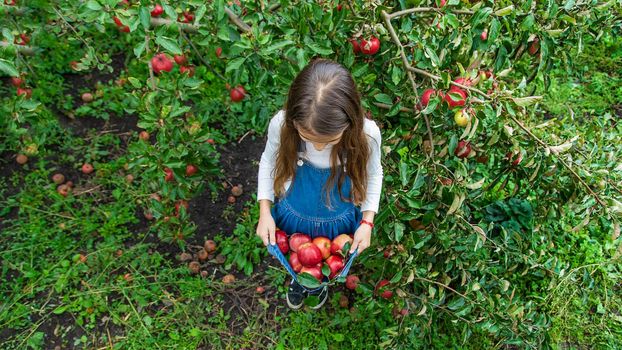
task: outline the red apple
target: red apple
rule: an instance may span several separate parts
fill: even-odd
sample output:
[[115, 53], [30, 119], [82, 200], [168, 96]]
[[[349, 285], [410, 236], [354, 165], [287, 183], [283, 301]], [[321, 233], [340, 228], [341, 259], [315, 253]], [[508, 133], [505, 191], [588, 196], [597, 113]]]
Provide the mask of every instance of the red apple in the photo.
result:
[[330, 256], [331, 240], [326, 237], [315, 237], [312, 242], [320, 249], [322, 256], [324, 260], [328, 258]]
[[421, 109], [425, 109], [428, 105], [431, 98], [436, 94], [436, 90], [434, 89], [426, 89], [421, 96], [420, 103], [420, 107]]
[[175, 204], [175, 210], [176, 216], [178, 216], [180, 212], [180, 208], [183, 206], [185, 209], [187, 211], [189, 207], [189, 203], [185, 200], [178, 200]]
[[186, 167], [186, 176], [192, 176], [197, 173], [198, 169], [195, 165], [191, 164], [188, 164]]
[[81, 170], [84, 174], [88, 174], [92, 173], [94, 169], [92, 165], [88, 163], [86, 163], [82, 165]]
[[239, 102], [243, 100], [246, 93], [244, 88], [242, 88], [244, 87], [240, 85], [236, 87], [231, 89], [230, 92], [230, 97], [233, 102]]
[[485, 30], [481, 33], [480, 37], [482, 41], [486, 41], [487, 39], [488, 34], [486, 30]]
[[217, 58], [220, 58], [222, 54], [222, 49], [221, 47], [217, 47], [215, 51], [215, 54]]
[[285, 232], [281, 230], [276, 230], [275, 234], [276, 238], [276, 242], [278, 246], [280, 251], [284, 254], [285, 254], [289, 251], [289, 247], [288, 238]]
[[[445, 100], [448, 104], [450, 108], [453, 108], [459, 106], [464, 106], [466, 102], [467, 95], [465, 91], [460, 88], [456, 86], [452, 86], [447, 94], [445, 94], [444, 98]], [[460, 96], [455, 96], [458, 95]]]
[[86, 103], [92, 102], [94, 99], [94, 98], [93, 94], [86, 92], [81, 95], [81, 97], [82, 101]]
[[462, 159], [467, 158], [471, 151], [471, 146], [469, 142], [464, 140], [460, 140], [458, 143], [454, 152], [454, 155]]
[[139, 134], [139, 138], [144, 141], [148, 141], [150, 137], [150, 134], [146, 131], [141, 131]]
[[[453, 82], [463, 85], [467, 86], [471, 85], [470, 80], [467, 78], [460, 77], [455, 79], [454, 78]], [[452, 88], [455, 89], [460, 89], [460, 87], [453, 85], [452, 86], [450, 89], [450, 92]]]
[[329, 276], [329, 278], [333, 278], [334, 277], [343, 269], [344, 265], [344, 261], [342, 257], [334, 255], [331, 255], [327, 260], [326, 258], [326, 262], [329, 267], [331, 272]]
[[123, 24], [119, 18], [115, 16], [113, 18], [114, 23], [119, 27], [122, 27], [123, 25]]
[[353, 38], [349, 40], [352, 46], [352, 47], [354, 54], [360, 53], [361, 51], [360, 45], [358, 41], [355, 39]]
[[289, 239], [289, 246], [292, 251], [297, 252], [300, 245], [306, 243], [311, 242], [311, 238], [307, 235], [300, 233], [293, 233]]
[[355, 275], [350, 275], [346, 277], [346, 279], [345, 284], [347, 289], [354, 290], [357, 288], [358, 284], [360, 281], [359, 277]]
[[353, 240], [353, 238], [346, 234], [341, 234], [338, 236], [334, 238], [331, 244], [331, 254], [334, 255], [344, 256], [343, 251], [344, 246], [348, 243], [352, 244]]
[[289, 258], [289, 262], [291, 266], [296, 273], [300, 272], [303, 267], [299, 260], [298, 256], [296, 252], [291, 252]]
[[150, 12], [152, 17], [158, 17], [163, 14], [164, 11], [161, 5], [160, 4], [156, 4], [153, 10]]
[[322, 257], [321, 252], [317, 246], [311, 242], [307, 242], [300, 245], [297, 251], [299, 260], [303, 266], [308, 267], [315, 266], [322, 262]]
[[446, 3], [446, 0], [440, 0], [439, 5], [440, 8], [444, 7]]
[[189, 11], [185, 11], [183, 14], [183, 15], [185, 18], [185, 22], [192, 22], [194, 19], [194, 14], [193, 14]]
[[303, 266], [300, 271], [300, 273], [309, 273], [318, 280], [319, 283], [323, 279], [323, 275], [321, 270], [321, 266], [317, 267], [319, 266], [307, 267]]
[[21, 88], [17, 88], [17, 93], [16, 91], [17, 96], [23, 96], [27, 99], [31, 97], [32, 93], [32, 90], [29, 88], [23, 88], [19, 87]]
[[522, 161], [523, 156], [522, 155], [522, 151], [521, 153], [519, 149], [518, 151], [508, 152], [506, 155], [506, 159], [513, 165], [511, 166], [516, 166], [520, 164]]
[[538, 53], [540, 46], [538, 37], [536, 37], [531, 43], [528, 49], [529, 54], [533, 56], [534, 56]]
[[166, 54], [161, 53], [156, 55], [151, 59], [151, 63], [154, 73], [158, 74], [162, 71], [170, 72], [171, 71], [173, 67], [173, 63], [166, 55]]
[[11, 77], [11, 84], [15, 87], [20, 87], [23, 83], [23, 79], [19, 77]]
[[187, 61], [186, 57], [183, 55], [174, 55], [174, 61], [179, 65], [184, 65]]
[[375, 292], [376, 292], [380, 291], [380, 296], [385, 299], [389, 299], [393, 296], [393, 292], [390, 290], [383, 288], [388, 285], [389, 285], [389, 281], [385, 279], [383, 279], [377, 284], [375, 288]]
[[173, 169], [167, 168], [164, 169], [165, 175], [165, 180], [166, 182], [170, 182], [174, 180], [174, 174], [172, 170]]
[[16, 162], [21, 165], [22, 165], [28, 162], [28, 157], [26, 155], [22, 154], [18, 154], [16, 157]]
[[364, 40], [366, 39], [361, 40], [360, 45], [360, 49], [363, 54], [369, 55], [373, 55], [377, 53], [379, 51], [380, 47], [380, 40], [373, 36], [368, 40]]
[[204, 249], [210, 254], [216, 251], [217, 247], [216, 243], [212, 240], [206, 240], [204, 243]]
[[187, 73], [189, 77], [193, 77], [195, 73], [195, 67], [193, 66], [181, 66], [180, 69], [180, 73], [183, 74]]

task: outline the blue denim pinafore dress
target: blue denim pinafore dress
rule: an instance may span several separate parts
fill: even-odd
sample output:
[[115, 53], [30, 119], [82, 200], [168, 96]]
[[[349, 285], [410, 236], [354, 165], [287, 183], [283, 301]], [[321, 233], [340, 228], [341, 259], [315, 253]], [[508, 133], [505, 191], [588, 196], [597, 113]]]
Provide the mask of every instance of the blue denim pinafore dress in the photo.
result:
[[[328, 208], [325, 198], [324, 186], [330, 175], [330, 168], [318, 168], [302, 157], [306, 145], [302, 142], [299, 149], [299, 158], [296, 173], [293, 181], [283, 197], [278, 199], [271, 210], [276, 226], [290, 235], [294, 233], [303, 233], [312, 237], [325, 236], [332, 240], [338, 235], [344, 233], [349, 234], [354, 233], [359, 226], [362, 218], [362, 212], [353, 203], [342, 201], [339, 195], [337, 182], [330, 191], [331, 198], [330, 203], [332, 208]], [[351, 178], [344, 173], [345, 178], [342, 190], [344, 198], [349, 198], [351, 189]]]

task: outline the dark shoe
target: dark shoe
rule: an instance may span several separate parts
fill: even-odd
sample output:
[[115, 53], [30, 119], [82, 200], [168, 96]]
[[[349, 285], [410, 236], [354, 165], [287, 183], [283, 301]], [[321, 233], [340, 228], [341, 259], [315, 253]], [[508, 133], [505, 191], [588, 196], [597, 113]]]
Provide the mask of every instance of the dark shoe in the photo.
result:
[[317, 305], [310, 307], [310, 308], [315, 310], [320, 308], [323, 306], [327, 299], [328, 295], [328, 286], [325, 286], [317, 292], [309, 293], [311, 295], [316, 295], [319, 300]]
[[299, 309], [302, 307], [304, 300], [306, 296], [306, 292], [304, 288], [299, 284], [296, 281], [292, 280], [286, 295], [287, 305], [292, 309]]

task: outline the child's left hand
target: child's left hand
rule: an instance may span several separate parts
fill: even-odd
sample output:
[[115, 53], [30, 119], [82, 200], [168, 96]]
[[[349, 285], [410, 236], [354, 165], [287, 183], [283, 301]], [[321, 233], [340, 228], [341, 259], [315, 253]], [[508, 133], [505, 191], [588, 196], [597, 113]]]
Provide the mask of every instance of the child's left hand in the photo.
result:
[[354, 252], [358, 247], [358, 255], [364, 250], [370, 246], [370, 241], [371, 237], [372, 229], [369, 225], [360, 225], [356, 232], [355, 232], [352, 245], [350, 249], [350, 254]]

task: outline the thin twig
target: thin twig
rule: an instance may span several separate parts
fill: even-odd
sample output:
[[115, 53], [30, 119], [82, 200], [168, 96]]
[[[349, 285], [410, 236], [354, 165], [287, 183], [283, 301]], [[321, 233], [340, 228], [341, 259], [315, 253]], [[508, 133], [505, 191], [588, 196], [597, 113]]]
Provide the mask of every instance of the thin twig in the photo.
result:
[[244, 32], [248, 32], [247, 33], [252, 31], [252, 28], [238, 17], [234, 12], [227, 7], [224, 7], [224, 9], [229, 18], [238, 28]]
[[192, 24], [175, 21], [169, 19], [154, 17], [153, 16], [150, 20], [150, 24], [153, 26], [171, 25], [172, 24], [176, 23], [179, 27], [181, 29], [186, 32], [194, 33], [198, 32], [199, 28], [200, 27]]
[[[148, 60], [148, 65], [150, 77], [151, 87], [151, 89], [155, 91], [156, 89], [155, 79], [153, 69], [151, 62], [151, 60]], [[147, 58], [149, 55], [149, 45], [150, 39], [149, 34], [145, 35], [145, 51], [147, 55]]]
[[[415, 82], [410, 69], [408, 69], [410, 65], [404, 51], [403, 45], [401, 43], [391, 23], [391, 17], [383, 9], [382, 14], [384, 18], [391, 37], [394, 42], [398, 47], [399, 52], [404, 66], [407, 68], [407, 72], [408, 78], [411, 83], [412, 88], [414, 93], [414, 104], [416, 105], [419, 99], [419, 95], [417, 90], [417, 86]], [[433, 136], [428, 116], [425, 114], [423, 114], [430, 142], [430, 158], [434, 159], [434, 147]]]
[[[390, 105], [378, 102], [373, 102], [374, 105], [380, 108], [385, 109], [391, 109], [392, 107], [392, 105]], [[407, 112], [411, 113], [414, 112], [414, 109], [406, 107], [400, 107], [400, 111], [403, 112]]]
[[[603, 208], [607, 209], [608, 207], [600, 198], [578, 174], [560, 157], [557, 159], [563, 164], [565, 168], [569, 170], [572, 174], [588, 191]], [[533, 139], [546, 149], [551, 149], [545, 142], [541, 140], [519, 121], [515, 117], [510, 115], [509, 117], [523, 130]]]
[[223, 76], [210, 65], [200, 53], [199, 51], [191, 40], [181, 31], [180, 30], [180, 35], [183, 39], [189, 43], [193, 50], [195, 54], [205, 66], [217, 76], [224, 81], [226, 81], [225, 77]]
[[[413, 8], [400, 11], [392, 13], [389, 15], [391, 19], [400, 17], [408, 14], [415, 13], [423, 13], [428, 12], [443, 13], [439, 8], [429, 7], [419, 7], [417, 8]], [[469, 10], [452, 10], [451, 13], [465, 15], [471, 15], [475, 13]]]
[[[34, 55], [37, 48], [37, 47], [28, 46], [20, 45], [15, 45], [16, 51], [20, 52], [21, 54], [29, 56], [33, 56]], [[0, 47], [7, 47], [11, 45], [8, 42], [0, 41]]]
[[466, 299], [470, 301], [471, 302], [473, 302], [470, 298], [445, 284], [432, 280], [426, 278], [420, 277], [414, 277], [414, 279], [427, 282], [436, 284], [445, 288]]
[[[95, 51], [82, 37], [73, 26], [69, 23], [55, 6], [52, 7], [52, 8], [60, 18], [74, 33], [83, 44], [88, 48], [93, 51]], [[98, 64], [102, 64], [101, 63], [97, 57], [97, 55], [93, 55]]]

